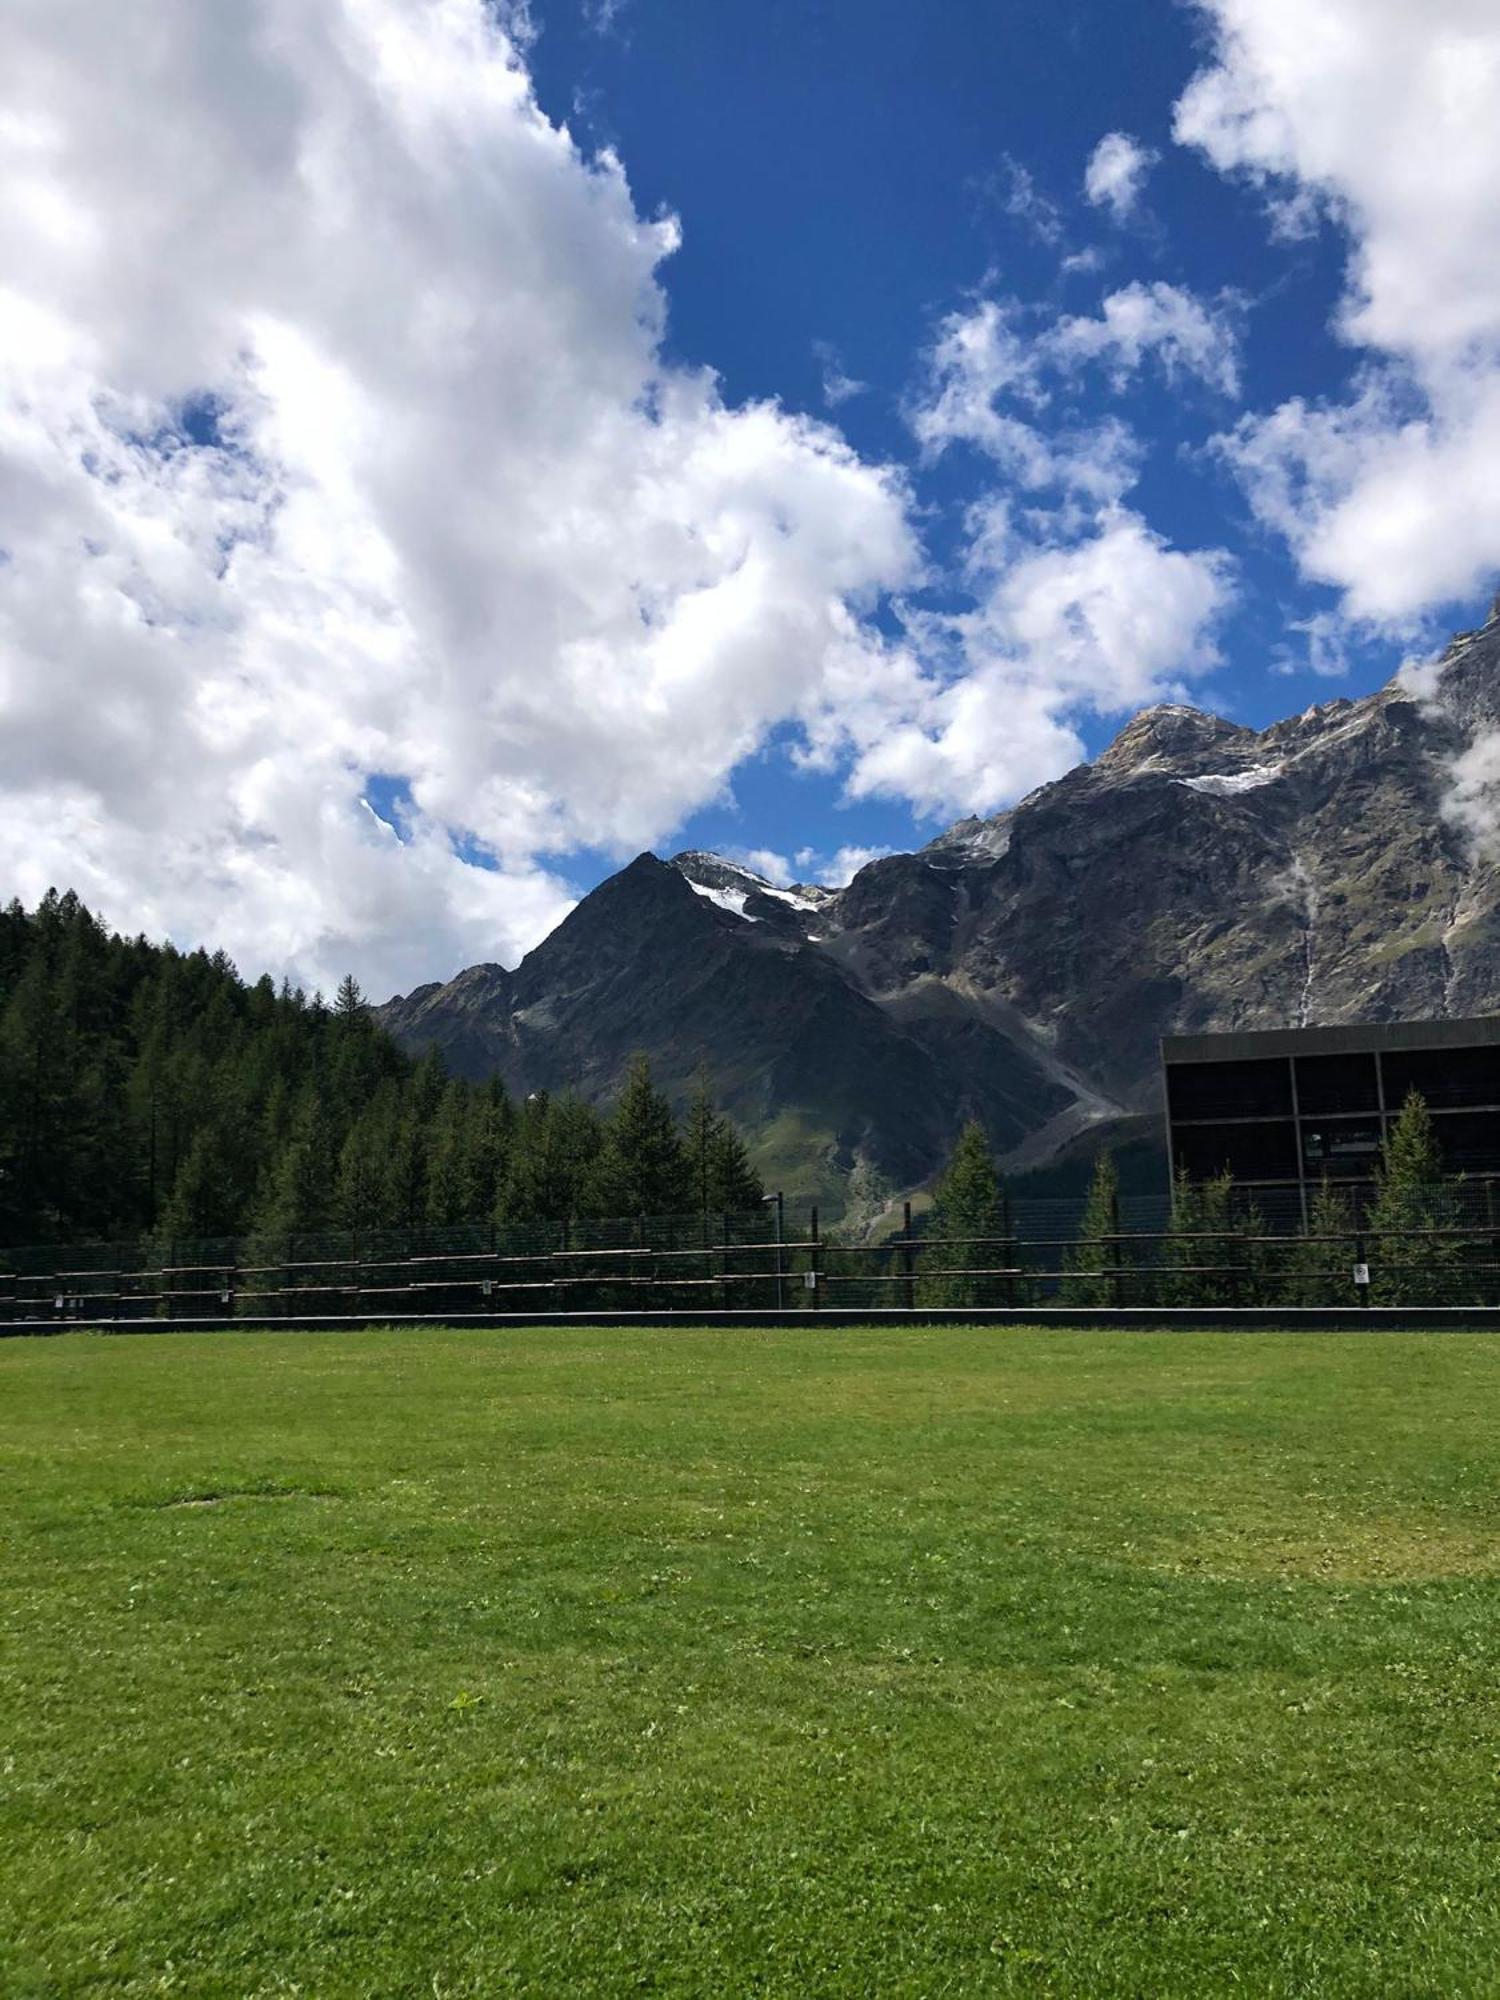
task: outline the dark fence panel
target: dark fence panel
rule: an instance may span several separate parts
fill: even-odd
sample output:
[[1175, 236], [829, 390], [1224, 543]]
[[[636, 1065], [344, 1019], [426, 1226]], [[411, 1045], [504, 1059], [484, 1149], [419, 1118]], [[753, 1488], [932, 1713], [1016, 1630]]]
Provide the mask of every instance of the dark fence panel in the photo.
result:
[[456, 1314], [873, 1310], [1333, 1306], [1374, 1304], [1500, 1306], [1500, 1211], [1486, 1186], [1459, 1186], [1453, 1196], [1459, 1226], [1372, 1235], [1361, 1225], [1336, 1235], [1308, 1236], [1285, 1201], [1275, 1212], [1247, 1197], [1231, 1220], [1214, 1232], [1176, 1233], [1165, 1199], [1123, 1199], [1116, 1233], [1080, 1242], [1081, 1200], [1016, 1202], [1000, 1235], [939, 1244], [912, 1228], [873, 1244], [822, 1234], [816, 1212], [765, 1207], [739, 1215], [683, 1215], [404, 1231], [299, 1233], [291, 1236], [19, 1249], [0, 1253], [0, 1324], [104, 1324], [170, 1320], [264, 1322], [332, 1316], [437, 1322]]

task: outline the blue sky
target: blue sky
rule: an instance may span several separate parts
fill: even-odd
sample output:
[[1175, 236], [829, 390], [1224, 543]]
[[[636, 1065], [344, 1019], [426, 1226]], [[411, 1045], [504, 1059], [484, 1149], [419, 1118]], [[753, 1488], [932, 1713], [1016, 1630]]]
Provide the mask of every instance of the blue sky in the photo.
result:
[[993, 812], [1097, 750], [1147, 701], [1185, 698], [1253, 724], [1372, 687], [1483, 615], [1500, 575], [1500, 19], [1491, 0], [1020, 0], [734, 5], [658, 0], [136, 0], [124, 38], [109, 0], [0, 15], [0, 847], [16, 894], [71, 885], [120, 928], [225, 946], [242, 966], [329, 987], [349, 968], [379, 993], [529, 949], [586, 889], [645, 845], [757, 854], [771, 871], [837, 881], [864, 853], [915, 845], [961, 814]]
[[[684, 0], [623, 0], [617, 8], [539, 0], [529, 61], [543, 107], [588, 149], [613, 148], [623, 160], [640, 207], [678, 215], [684, 243], [665, 269], [671, 351], [717, 371], [730, 400], [768, 397], [832, 417], [865, 456], [914, 463], [909, 409], [936, 321], [985, 293], [1082, 314], [1123, 283], [1165, 281], [1204, 297], [1233, 294], [1242, 338], [1242, 408], [1270, 410], [1288, 398], [1338, 397], [1363, 361], [1332, 327], [1345, 283], [1347, 236], [1332, 220], [1278, 241], [1256, 189], [1230, 181], [1172, 138], [1173, 105], [1213, 52], [1211, 20], [1187, 5], [959, 1], [920, 11], [892, 0], [707, 7]], [[1337, 590], [1301, 579], [1283, 541], [1254, 520], [1240, 485], [1206, 442], [1240, 412], [1221, 398], [1142, 380], [1122, 399], [1097, 383], [1077, 400], [1085, 413], [1123, 412], [1148, 448], [1135, 498], [1152, 527], [1178, 546], [1228, 548], [1237, 563], [1236, 602], [1218, 630], [1223, 666], [1198, 685], [1200, 703], [1259, 727], [1312, 702], [1362, 693], [1387, 681], [1413, 643], [1410, 629], [1343, 631], [1344, 676], [1314, 672], [1300, 622], [1338, 610]], [[734, 800], [696, 812], [673, 838], [682, 845], [781, 850], [916, 845], [940, 822], [896, 803], [845, 800], [838, 780], [793, 772], [779, 740], [733, 778]], [[962, 452], [916, 474], [928, 544], [939, 567], [958, 561], [963, 509], [986, 485], [986, 467]], [[1137, 211], [1119, 226], [1083, 196], [1085, 167], [1101, 136], [1125, 131], [1156, 155]], [[1482, 617], [1485, 592], [1427, 607], [1430, 631]], [[1091, 755], [1111, 739], [1121, 718], [1082, 715], [1079, 730]], [[830, 366], [868, 387], [831, 407], [823, 392]], [[578, 853], [571, 862], [583, 881], [614, 866], [612, 856]], [[1080, 252], [1098, 260], [1070, 273], [1063, 264]]]

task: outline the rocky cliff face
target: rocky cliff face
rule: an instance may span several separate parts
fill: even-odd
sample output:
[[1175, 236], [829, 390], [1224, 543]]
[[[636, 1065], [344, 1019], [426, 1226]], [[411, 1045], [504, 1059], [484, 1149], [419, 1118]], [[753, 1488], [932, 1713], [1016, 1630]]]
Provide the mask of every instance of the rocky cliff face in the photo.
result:
[[963, 821], [918, 853], [873, 862], [841, 892], [775, 886], [715, 856], [641, 857], [589, 896], [513, 973], [486, 965], [388, 1004], [383, 1019], [411, 1047], [436, 1043], [464, 1074], [503, 1073], [514, 1089], [565, 1088], [607, 1098], [631, 1052], [644, 1047], [670, 1089], [684, 1091], [700, 1062], [786, 1189], [836, 1197], [840, 1177], [861, 1154], [902, 1186], [931, 1174], [965, 1116], [981, 1116], [1012, 1169], [1042, 1162], [1088, 1127], [1156, 1108], [1158, 1038], [1171, 1032], [1481, 1013], [1500, 1007], [1500, 883], [1488, 830], [1500, 821], [1500, 614], [1477, 633], [1459, 636], [1441, 662], [1359, 701], [1332, 700], [1260, 733], [1187, 707], [1160, 706], [1135, 717], [1104, 754], [990, 821]]

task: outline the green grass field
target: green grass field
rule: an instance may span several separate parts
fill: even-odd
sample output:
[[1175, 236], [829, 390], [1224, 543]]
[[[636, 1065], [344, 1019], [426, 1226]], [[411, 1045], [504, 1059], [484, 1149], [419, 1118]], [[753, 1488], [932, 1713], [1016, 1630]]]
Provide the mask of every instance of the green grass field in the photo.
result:
[[83, 1336], [0, 1344], [0, 1995], [262, 1996], [731, 1995], [1497, 1995], [1500, 1989], [1500, 1344], [1482, 1335], [1097, 1335], [940, 1329]]

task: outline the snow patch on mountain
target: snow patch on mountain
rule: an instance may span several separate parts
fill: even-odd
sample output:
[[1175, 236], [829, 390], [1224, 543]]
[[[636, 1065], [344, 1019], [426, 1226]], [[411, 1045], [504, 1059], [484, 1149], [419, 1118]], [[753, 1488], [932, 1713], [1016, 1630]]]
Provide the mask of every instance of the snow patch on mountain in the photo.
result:
[[1180, 779], [1175, 781], [1190, 789], [1211, 795], [1232, 795], [1257, 789], [1276, 781], [1285, 771], [1284, 761], [1266, 765], [1257, 765], [1240, 772], [1213, 774]]
[[685, 876], [689, 887], [697, 894], [749, 922], [758, 921], [748, 915], [745, 908], [748, 893], [704, 884]]
[[695, 891], [744, 916], [744, 904], [750, 896], [769, 897], [804, 915], [815, 913], [833, 898], [829, 891], [799, 883], [784, 887], [776, 885], [751, 868], [707, 851], [685, 851], [673, 857], [672, 864]]
[[768, 895], [806, 913], [816, 912], [821, 904], [805, 894], [793, 890], [777, 888], [768, 884], [760, 889], [760, 893]]

